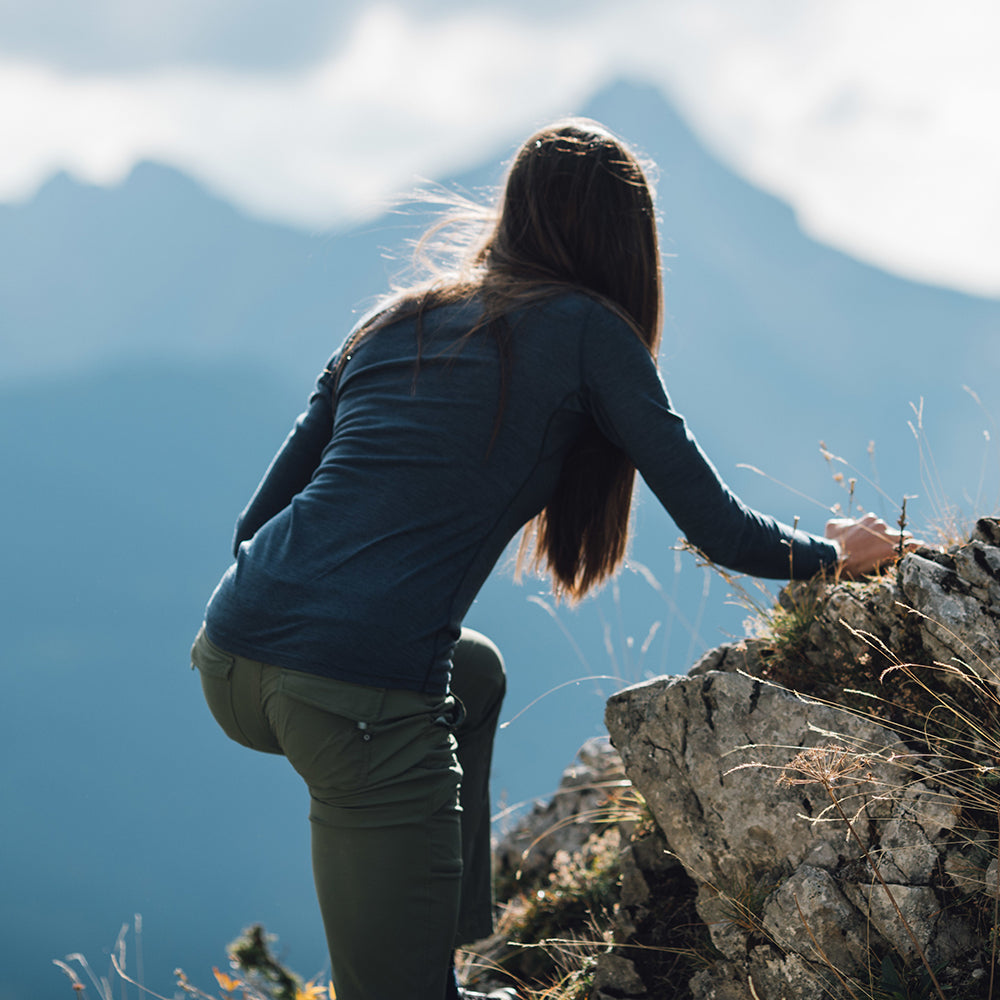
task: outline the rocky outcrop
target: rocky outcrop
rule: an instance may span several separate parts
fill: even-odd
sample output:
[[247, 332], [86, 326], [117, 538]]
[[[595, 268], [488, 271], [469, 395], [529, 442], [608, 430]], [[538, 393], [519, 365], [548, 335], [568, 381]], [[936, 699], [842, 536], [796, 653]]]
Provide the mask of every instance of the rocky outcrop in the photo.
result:
[[[884, 577], [858, 582], [815, 581], [786, 587], [759, 636], [712, 650], [686, 676], [659, 678], [621, 691], [607, 703], [606, 722], [615, 748], [590, 743], [565, 775], [559, 793], [510, 832], [497, 853], [505, 916], [489, 959], [524, 980], [562, 978], [557, 996], [593, 1000], [810, 1000], [821, 997], [989, 997], [991, 937], [1000, 892], [997, 855], [1000, 798], [1000, 521], [984, 518], [964, 545], [909, 553]], [[552, 959], [548, 965], [524, 960], [539, 949]]]
[[557, 854], [573, 855], [583, 850], [599, 821], [612, 817], [610, 802], [631, 784], [624, 773], [620, 754], [604, 739], [593, 738], [581, 747], [574, 762], [564, 770], [557, 790], [550, 800], [536, 803], [532, 810], [512, 827], [494, 848], [494, 868], [498, 882], [533, 883], [551, 873]]
[[[709, 653], [687, 676], [656, 679], [618, 693], [607, 704], [606, 722], [629, 777], [648, 804], [670, 850], [697, 885], [697, 910], [722, 958], [690, 983], [695, 998], [797, 997], [871, 995], [872, 981], [925, 977], [926, 995], [936, 995], [931, 974], [971, 998], [989, 960], [983, 930], [984, 902], [996, 894], [996, 778], [1000, 736], [995, 728], [1000, 657], [1000, 522], [982, 519], [968, 543], [945, 552], [926, 549], [906, 556], [893, 574], [876, 581], [792, 587], [784, 593], [779, 615], [800, 617], [780, 634], [729, 645]], [[784, 685], [797, 677], [812, 694], [797, 693]], [[869, 695], [841, 691], [846, 681]]]

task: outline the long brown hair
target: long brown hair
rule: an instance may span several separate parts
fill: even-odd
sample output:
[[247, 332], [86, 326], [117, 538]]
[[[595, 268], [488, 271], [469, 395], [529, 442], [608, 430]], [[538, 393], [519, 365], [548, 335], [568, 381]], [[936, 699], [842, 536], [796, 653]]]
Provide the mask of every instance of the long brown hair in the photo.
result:
[[[424, 284], [397, 291], [359, 331], [359, 338], [397, 318], [479, 294], [485, 311], [479, 329], [490, 328], [499, 341], [503, 383], [510, 346], [503, 318], [512, 308], [575, 288], [598, 299], [625, 319], [655, 358], [659, 344], [662, 302], [660, 259], [651, 186], [638, 156], [603, 126], [587, 119], [567, 119], [537, 131], [522, 145], [510, 165], [496, 207], [488, 212], [464, 202], [430, 230], [418, 245], [418, 253], [441, 248], [441, 233], [461, 231], [444, 246], [452, 251], [452, 266]], [[616, 571], [626, 552], [635, 469], [627, 456], [590, 425], [569, 451], [554, 491], [543, 511], [525, 527], [517, 557], [517, 574], [527, 566], [549, 570], [556, 595], [576, 600]]]

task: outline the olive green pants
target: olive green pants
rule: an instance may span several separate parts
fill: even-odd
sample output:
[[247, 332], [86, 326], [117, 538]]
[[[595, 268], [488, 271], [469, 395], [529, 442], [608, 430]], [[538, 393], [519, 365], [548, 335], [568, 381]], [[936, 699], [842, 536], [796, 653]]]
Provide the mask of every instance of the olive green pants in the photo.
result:
[[443, 1000], [453, 947], [488, 935], [492, 929], [489, 775], [493, 741], [505, 688], [504, 664], [496, 647], [484, 636], [465, 629], [455, 651], [451, 691], [445, 698], [357, 685], [272, 666], [227, 653], [210, 642], [202, 628], [192, 648], [192, 665], [198, 666], [208, 707], [226, 734], [243, 746], [284, 755], [309, 786], [314, 878], [331, 957], [333, 983], [339, 1000]]

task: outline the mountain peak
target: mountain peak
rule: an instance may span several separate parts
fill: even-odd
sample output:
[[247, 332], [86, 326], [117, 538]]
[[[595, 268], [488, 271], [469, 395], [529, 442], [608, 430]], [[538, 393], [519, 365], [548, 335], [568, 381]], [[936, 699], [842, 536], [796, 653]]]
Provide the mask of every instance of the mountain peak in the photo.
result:
[[75, 196], [81, 192], [97, 190], [101, 186], [87, 180], [68, 169], [58, 169], [39, 185], [34, 195], [29, 201], [34, 202], [44, 201], [53, 198], [63, 198], [69, 196]]
[[152, 160], [142, 160], [135, 163], [126, 175], [115, 181], [104, 183], [90, 181], [71, 169], [62, 168], [52, 173], [25, 204], [44, 208], [72, 201], [75, 206], [88, 200], [115, 198], [123, 194], [130, 198], [159, 199], [164, 197], [208, 200], [219, 203], [223, 202], [196, 179], [175, 166]]
[[148, 192], [152, 190], [170, 188], [196, 193], [202, 197], [212, 197], [207, 190], [195, 177], [179, 168], [161, 161], [149, 160], [141, 160], [136, 163], [120, 185], [122, 188]]

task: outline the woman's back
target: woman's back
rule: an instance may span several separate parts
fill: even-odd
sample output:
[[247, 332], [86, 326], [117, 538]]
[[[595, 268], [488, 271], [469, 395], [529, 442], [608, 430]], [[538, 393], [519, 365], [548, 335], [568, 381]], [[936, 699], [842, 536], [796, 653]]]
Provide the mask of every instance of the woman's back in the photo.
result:
[[[336, 428], [305, 488], [266, 521], [240, 549], [237, 561], [214, 595], [207, 618], [210, 635], [224, 648], [288, 667], [365, 683], [419, 690], [445, 689], [448, 662], [466, 610], [512, 536], [545, 505], [568, 448], [588, 420], [581, 397], [579, 351], [587, 314], [604, 309], [583, 294], [571, 294], [531, 306], [508, 318], [513, 352], [503, 391], [497, 340], [485, 329], [468, 336], [482, 309], [476, 301], [431, 310], [422, 317], [419, 365], [415, 317], [392, 323], [363, 341], [345, 366], [337, 394]], [[316, 433], [330, 414], [324, 394], [317, 394], [305, 419], [305, 432]], [[612, 316], [628, 338], [636, 339], [625, 323]]]

